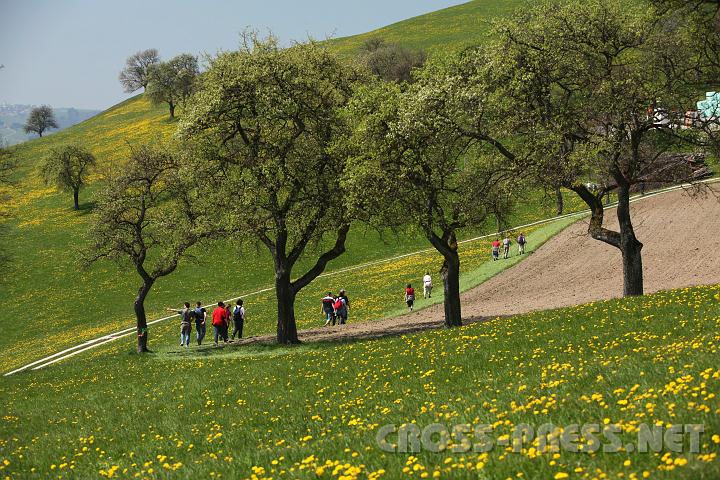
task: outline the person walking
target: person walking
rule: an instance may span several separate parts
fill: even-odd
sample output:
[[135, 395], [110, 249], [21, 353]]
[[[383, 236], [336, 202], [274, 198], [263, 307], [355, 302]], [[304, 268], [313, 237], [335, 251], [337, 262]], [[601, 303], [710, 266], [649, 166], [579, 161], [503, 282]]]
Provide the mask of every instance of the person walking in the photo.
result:
[[423, 289], [424, 294], [424, 298], [431, 298], [432, 284], [432, 279], [428, 271], [426, 273], [423, 278], [423, 283], [424, 291]]
[[492, 243], [492, 253], [493, 261], [495, 261], [499, 260], [499, 257], [500, 241], [497, 237]]
[[229, 340], [229, 326], [232, 319], [232, 314], [231, 310], [230, 303], [226, 303], [225, 306], [226, 314], [226, 318], [224, 327], [223, 332], [223, 339], [226, 344]]
[[238, 335], [238, 339], [241, 339], [243, 330], [245, 314], [245, 310], [243, 306], [243, 299], [238, 299], [232, 313], [234, 328], [232, 334], [232, 339], [235, 339], [236, 332]]
[[524, 254], [525, 252], [526, 239], [525, 234], [521, 232], [517, 239], [518, 247], [518, 254]]
[[341, 325], [345, 324], [347, 319], [347, 308], [345, 300], [342, 296], [337, 296], [335, 300], [334, 307], [335, 314], [338, 320], [338, 324]]
[[184, 306], [181, 310], [177, 311], [176, 309], [168, 308], [167, 310], [171, 311], [175, 311], [181, 318], [181, 340], [180, 347], [189, 346], [190, 336], [191, 332], [191, 328], [192, 321], [194, 317], [194, 311], [190, 307], [190, 303], [185, 301]]
[[333, 296], [332, 292], [327, 292], [326, 296], [322, 300], [322, 308], [321, 312], [325, 315], [326, 320], [324, 326], [328, 326], [332, 322], [333, 325], [335, 325], [335, 316], [334, 307], [335, 299]]
[[194, 314], [196, 330], [196, 334], [197, 344], [201, 345], [206, 333], [206, 326], [207, 312], [202, 306], [201, 302], [198, 301], [194, 310]]
[[345, 289], [340, 289], [339, 292], [339, 297], [340, 297], [344, 300], [345, 306], [346, 315], [345, 317], [345, 321], [347, 321], [349, 314], [350, 302]]
[[411, 312], [413, 311], [415, 295], [415, 293], [414, 289], [410, 283], [408, 283], [405, 289], [405, 301], [408, 307]]
[[503, 248], [504, 252], [503, 257], [504, 259], [508, 259], [510, 250], [511, 242], [509, 235], [506, 234], [506, 235], [503, 240]]
[[214, 345], [217, 346], [220, 338], [226, 340], [226, 333], [223, 333], [223, 330], [227, 331], [227, 325], [228, 315], [225, 306], [224, 302], [220, 301], [217, 306], [213, 311], [212, 316], [212, 322], [214, 330]]

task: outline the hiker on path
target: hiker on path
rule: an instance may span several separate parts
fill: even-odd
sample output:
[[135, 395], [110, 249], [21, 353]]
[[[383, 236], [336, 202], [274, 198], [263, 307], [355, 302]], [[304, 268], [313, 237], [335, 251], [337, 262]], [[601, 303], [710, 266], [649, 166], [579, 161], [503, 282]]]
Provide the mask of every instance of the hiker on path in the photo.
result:
[[213, 310], [212, 317], [212, 322], [214, 330], [214, 343], [216, 347], [218, 345], [218, 341], [221, 337], [225, 341], [227, 341], [227, 326], [228, 316], [227, 312], [225, 308], [225, 304], [221, 301], [222, 302], [218, 302], [217, 307]]
[[322, 300], [322, 307], [321, 311], [325, 316], [326, 320], [324, 326], [328, 326], [332, 322], [333, 325], [335, 325], [335, 314], [334, 307], [335, 299], [333, 296], [332, 292], [327, 292], [326, 296]]
[[525, 252], [526, 239], [525, 234], [521, 232], [517, 239], [518, 247], [518, 254], [524, 254]]
[[334, 307], [335, 314], [338, 320], [338, 324], [341, 325], [345, 324], [347, 319], [347, 308], [346, 303], [343, 297], [337, 296], [335, 300]]
[[343, 299], [345, 303], [345, 321], [347, 321], [349, 314], [350, 302], [348, 297], [347, 296], [345, 289], [340, 289], [339, 292], [339, 297]]
[[170, 311], [175, 311], [181, 318], [181, 341], [180, 346], [189, 346], [190, 337], [191, 331], [191, 326], [194, 316], [194, 311], [190, 307], [190, 303], [185, 301], [184, 306], [180, 311], [170, 308], [166, 309]]
[[423, 283], [424, 291], [423, 289], [424, 294], [424, 298], [431, 298], [432, 284], [432, 279], [428, 271], [426, 273], [423, 278]]
[[225, 327], [224, 325], [223, 336], [224, 342], [227, 343], [229, 339], [229, 329], [230, 323], [232, 319], [232, 313], [230, 305], [230, 303], [226, 303], [228, 304], [225, 304], [226, 316]]
[[198, 301], [194, 310], [194, 314], [196, 330], [196, 337], [198, 345], [201, 345], [206, 333], [206, 326], [207, 312], [202, 306], [201, 302]]
[[243, 330], [245, 315], [245, 310], [243, 306], [243, 299], [238, 299], [232, 313], [234, 328], [232, 334], [232, 339], [235, 339], [235, 335], [238, 334], [238, 339], [241, 339]]
[[493, 261], [499, 260], [499, 255], [500, 245], [501, 245], [500, 241], [497, 237], [492, 243], [492, 253]]
[[508, 259], [510, 250], [511, 242], [509, 235], [506, 235], [504, 239], [503, 238], [503, 242], [504, 256], [503, 254], [504, 259]]
[[410, 283], [408, 283], [405, 289], [405, 301], [409, 309], [409, 311], [413, 311], [415, 295], [415, 293], [414, 289]]

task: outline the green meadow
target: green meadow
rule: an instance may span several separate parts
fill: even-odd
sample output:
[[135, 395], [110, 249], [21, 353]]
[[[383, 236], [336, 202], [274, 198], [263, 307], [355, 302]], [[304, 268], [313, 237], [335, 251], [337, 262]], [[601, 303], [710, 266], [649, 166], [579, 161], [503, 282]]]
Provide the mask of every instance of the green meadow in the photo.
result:
[[[610, 478], [715, 479], [720, 473], [717, 455], [720, 438], [719, 365], [720, 286], [662, 292], [653, 295], [491, 320], [466, 326], [378, 340], [293, 347], [265, 346], [169, 350], [139, 357], [127, 341], [40, 371], [15, 375], [0, 381], [0, 475], [7, 478], [327, 478]], [[379, 426], [408, 424], [491, 425], [495, 447], [488, 451], [467, 451], [468, 443], [450, 444], [447, 450], [400, 453], [382, 451], [375, 439]], [[551, 437], [570, 424], [618, 425], [622, 449], [614, 453], [592, 452], [590, 439], [579, 438], [580, 451], [542, 451], [538, 440], [525, 442], [517, 452], [500, 444], [523, 422], [536, 427], [550, 422], [557, 427]], [[690, 453], [687, 434], [682, 452], [629, 453], [624, 446], [636, 442], [641, 424], [666, 428], [682, 424], [705, 424], [696, 453]], [[176, 326], [155, 329], [165, 344], [176, 341]], [[385, 448], [397, 446], [397, 435], [388, 435]], [[612, 439], [599, 436], [602, 446]]]
[[381, 38], [388, 42], [402, 45], [408, 48], [421, 49], [431, 53], [440, 55], [447, 51], [461, 48], [469, 44], [482, 41], [490, 30], [493, 21], [510, 15], [528, 1], [526, 0], [476, 0], [408, 19], [368, 32], [352, 36], [332, 39], [328, 42], [332, 48], [344, 54], [356, 54], [364, 42], [372, 38]]

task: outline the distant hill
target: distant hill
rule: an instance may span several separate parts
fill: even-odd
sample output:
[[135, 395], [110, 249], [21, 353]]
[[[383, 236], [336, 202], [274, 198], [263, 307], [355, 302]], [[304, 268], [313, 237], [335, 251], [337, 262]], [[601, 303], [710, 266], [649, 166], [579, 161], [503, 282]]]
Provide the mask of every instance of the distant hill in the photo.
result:
[[[21, 143], [30, 139], [35, 138], [36, 135], [30, 135], [25, 133], [23, 128], [28, 117], [34, 105], [0, 104], [0, 142], [10, 145]], [[52, 129], [46, 133], [50, 134], [77, 124], [94, 116], [102, 111], [96, 110], [78, 109], [70, 107], [71, 108], [54, 108], [53, 110], [60, 129]]]
[[382, 38], [388, 42], [400, 44], [408, 48], [421, 49], [431, 52], [456, 49], [473, 42], [481, 41], [489, 31], [493, 20], [508, 16], [521, 6], [528, 3], [528, 0], [474, 0], [474, 1], [411, 18], [366, 33], [330, 40], [329, 43], [339, 52], [345, 54], [355, 54], [364, 42], [372, 38]]

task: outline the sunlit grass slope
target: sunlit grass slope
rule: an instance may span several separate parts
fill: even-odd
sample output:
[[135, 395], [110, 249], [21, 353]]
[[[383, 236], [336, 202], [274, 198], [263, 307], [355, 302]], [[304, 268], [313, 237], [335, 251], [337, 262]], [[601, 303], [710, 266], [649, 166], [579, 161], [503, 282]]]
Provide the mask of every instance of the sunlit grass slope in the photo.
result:
[[482, 41], [490, 29], [492, 20], [510, 15], [519, 7], [527, 3], [527, 0], [475, 0], [460, 5], [440, 10], [408, 19], [368, 32], [352, 36], [335, 39], [330, 41], [333, 48], [344, 54], [355, 54], [366, 40], [373, 38], [382, 38], [389, 42], [397, 43], [409, 48], [426, 50], [432, 53], [439, 53], [459, 48], [470, 43]]
[[[0, 282], [0, 298], [5, 305], [1, 321], [0, 349], [4, 352], [0, 370], [5, 371], [83, 341], [133, 325], [131, 304], [139, 282], [130, 266], [101, 263], [86, 271], [79, 268], [78, 253], [84, 246], [97, 178], [81, 194], [81, 212], [72, 211], [70, 196], [45, 186], [37, 167], [51, 147], [67, 143], [78, 143], [90, 149], [97, 156], [99, 168], [126, 161], [131, 146], [172, 136], [177, 122], [169, 120], [166, 107], [151, 105], [143, 95], [138, 95], [86, 121], [47, 137], [30, 141], [17, 147], [17, 158], [20, 166], [8, 209], [13, 216], [9, 223], [8, 250], [11, 257]], [[273, 278], [270, 259], [264, 248], [239, 251], [230, 241], [194, 250], [194, 258], [183, 262], [176, 273], [158, 283], [149, 297], [147, 307], [151, 318], [163, 316], [165, 306], [176, 306], [183, 301], [216, 301], [271, 286]], [[415, 262], [405, 259], [393, 268], [396, 276], [380, 275], [384, 283], [370, 286], [362, 282], [363, 272], [335, 277], [331, 282], [320, 281], [299, 298], [300, 327], [313, 325], [316, 320], [315, 302], [318, 291], [347, 287], [357, 302], [352, 315], [355, 320], [377, 318], [398, 309], [388, 303], [390, 298], [395, 299], [400, 284], [419, 278], [424, 268], [436, 272], [440, 263], [436, 256], [431, 261]], [[330, 271], [427, 247], [427, 242], [414, 231], [382, 238], [375, 232], [358, 225], [351, 231], [346, 254], [330, 264]], [[469, 28], [474, 24], [466, 16], [481, 15], [487, 7], [499, 15], [511, 6], [501, 2], [474, 2], [451, 14], [446, 11], [430, 14], [429, 22], [444, 25], [453, 18]], [[552, 200], [538, 192], [522, 199], [509, 223], [516, 224], [551, 216], [553, 212]], [[250, 328], [253, 333], [272, 332], [274, 309], [271, 293], [267, 293], [254, 309], [255, 323]], [[475, 269], [487, 256], [472, 257], [482, 250], [476, 246], [473, 254], [467, 253], [464, 268]], [[470, 232], [463, 232], [462, 237], [493, 231], [494, 225], [489, 224]], [[438, 32], [425, 30], [426, 37], [431, 38]], [[580, 204], [569, 201], [569, 209], [578, 208]], [[413, 19], [408, 25], [408, 35], [417, 20]], [[310, 260], [305, 259], [298, 269], [306, 268]]]
[[[139, 357], [127, 354], [127, 346], [116, 346], [118, 355], [91, 355], [38, 372], [0, 379], [0, 475], [12, 478], [299, 478], [303, 479], [408, 478], [605, 478], [714, 479], [719, 477], [720, 389], [720, 286], [692, 288], [489, 321], [457, 329], [431, 331], [408, 336], [344, 344], [309, 344], [296, 348], [266, 347], [211, 349], [201, 356], [197, 350]], [[496, 439], [523, 423], [536, 426], [549, 422], [561, 426], [589, 423], [621, 425], [628, 433], [621, 435], [622, 445], [635, 441], [638, 425], [705, 424], [698, 453], [659, 453], [539, 453], [537, 441], [516, 454], [497, 446], [491, 452], [398, 454], [382, 452], [374, 440], [380, 425], [426, 424], [493, 424]]]

